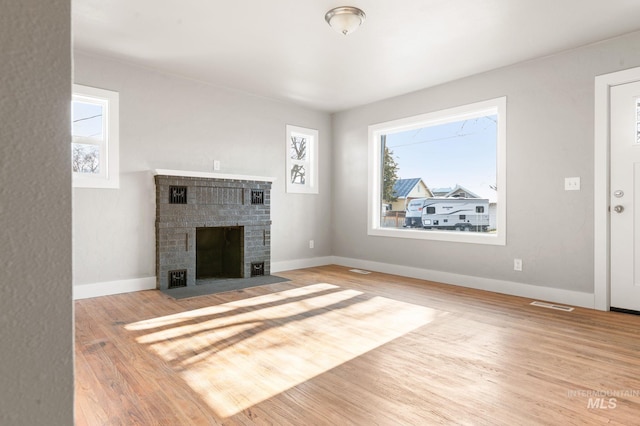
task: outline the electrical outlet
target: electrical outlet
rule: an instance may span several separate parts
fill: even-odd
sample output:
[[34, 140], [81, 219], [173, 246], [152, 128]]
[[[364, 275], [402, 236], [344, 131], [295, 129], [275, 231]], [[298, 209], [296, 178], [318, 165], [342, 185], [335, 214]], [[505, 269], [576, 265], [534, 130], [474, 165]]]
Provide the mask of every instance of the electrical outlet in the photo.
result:
[[219, 171], [221, 166], [220, 161], [218, 160], [214, 160], [213, 165], [214, 172], [215, 171]]
[[516, 259], [518, 258], [514, 259], [514, 270], [517, 271], [522, 271], [523, 263], [522, 264], [522, 259]]
[[568, 177], [566, 178], [565, 179], [565, 189], [566, 191], [573, 190], [580, 190], [580, 177]]
[[315, 245], [314, 240], [309, 240], [309, 248], [312, 249], [313, 249]]

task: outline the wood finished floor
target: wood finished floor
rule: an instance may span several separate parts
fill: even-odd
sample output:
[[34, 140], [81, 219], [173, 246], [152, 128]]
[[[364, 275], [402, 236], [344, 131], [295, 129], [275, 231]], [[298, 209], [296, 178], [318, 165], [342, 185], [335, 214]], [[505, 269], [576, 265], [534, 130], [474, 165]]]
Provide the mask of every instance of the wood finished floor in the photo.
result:
[[576, 308], [572, 313], [530, 306], [531, 300], [383, 274], [358, 275], [338, 265], [278, 273], [292, 281], [179, 301], [154, 290], [75, 301], [76, 425], [400, 425], [459, 424], [482, 425], [542, 425], [640, 424], [640, 316]]

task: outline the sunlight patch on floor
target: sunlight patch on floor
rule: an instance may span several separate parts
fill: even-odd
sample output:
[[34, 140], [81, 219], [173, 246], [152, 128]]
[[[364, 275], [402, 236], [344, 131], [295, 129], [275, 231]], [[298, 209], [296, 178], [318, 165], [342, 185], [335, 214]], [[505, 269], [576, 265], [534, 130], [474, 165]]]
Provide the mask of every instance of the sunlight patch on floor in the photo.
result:
[[147, 346], [169, 364], [211, 407], [221, 417], [228, 417], [308, 380], [431, 322], [441, 312], [425, 307], [342, 288], [331, 284], [322, 283], [134, 323], [126, 327], [129, 331], [146, 333], [137, 338], [138, 342]]

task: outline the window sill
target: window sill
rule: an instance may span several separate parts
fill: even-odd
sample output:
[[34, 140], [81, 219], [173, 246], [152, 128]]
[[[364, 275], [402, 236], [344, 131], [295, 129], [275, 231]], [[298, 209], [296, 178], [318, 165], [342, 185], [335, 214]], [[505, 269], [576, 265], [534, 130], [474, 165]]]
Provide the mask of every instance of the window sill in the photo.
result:
[[486, 244], [487, 245], [506, 245], [505, 236], [498, 233], [481, 233], [475, 232], [453, 231], [426, 230], [418, 229], [377, 228], [370, 228], [367, 235], [386, 237], [422, 240], [445, 241], [459, 243]]

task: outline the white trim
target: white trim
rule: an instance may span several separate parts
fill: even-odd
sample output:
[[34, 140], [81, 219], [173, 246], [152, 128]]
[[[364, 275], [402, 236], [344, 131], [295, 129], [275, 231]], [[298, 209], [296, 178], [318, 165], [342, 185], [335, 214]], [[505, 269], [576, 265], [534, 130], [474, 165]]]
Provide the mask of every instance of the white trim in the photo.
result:
[[[506, 152], [507, 98], [505, 96], [497, 98], [414, 116], [368, 126], [368, 219], [367, 223], [368, 235], [375, 236], [417, 239], [496, 245], [506, 245], [506, 185]], [[496, 177], [498, 186], [496, 207], [497, 213], [497, 232], [489, 234], [485, 233], [441, 231], [429, 231], [409, 229], [384, 228], [380, 226], [381, 212], [380, 204], [381, 196], [381, 176], [380, 167], [382, 154], [380, 144], [381, 136], [390, 133], [409, 130], [423, 127], [427, 124], [431, 125], [480, 116], [494, 113], [498, 114], [496, 149], [497, 173]]]
[[73, 286], [73, 300], [77, 300], [116, 294], [126, 293], [147, 290], [156, 289], [156, 276], [136, 279], [121, 280], [96, 283]]
[[[385, 273], [471, 288], [527, 298], [588, 308], [594, 308], [594, 295], [590, 293], [585, 293], [547, 287], [537, 286], [509, 281], [484, 278], [385, 263], [337, 256], [327, 256], [323, 257], [310, 258], [276, 262], [271, 263], [271, 273], [335, 264], [346, 267]], [[74, 300], [146, 290], [156, 289], [156, 277], [106, 282], [73, 286], [73, 296]]]
[[358, 268], [373, 271], [414, 278], [447, 284], [516, 296], [588, 308], [594, 308], [594, 295], [590, 293], [577, 292], [573, 291], [532, 285], [509, 281], [484, 278], [418, 268], [357, 259], [338, 257], [333, 257], [333, 263], [341, 266]]
[[269, 177], [245, 175], [213, 173], [198, 171], [172, 170], [166, 169], [155, 169], [151, 171], [155, 175], [185, 177], [212, 178], [234, 180], [242, 180], [255, 181], [272, 182], [277, 179], [274, 177]]
[[301, 259], [287, 261], [273, 262], [271, 264], [271, 273], [275, 273], [285, 271], [300, 269], [311, 267], [323, 266], [332, 264], [335, 259], [331, 256], [327, 256], [325, 257], [321, 257]]
[[609, 95], [611, 87], [640, 80], [640, 68], [634, 68], [595, 77], [594, 126], [594, 308], [606, 311], [610, 309], [610, 246], [609, 205], [610, 177], [609, 170], [610, 166], [609, 145]]
[[272, 263], [271, 272], [275, 273], [285, 271], [333, 264], [352, 268], [356, 268], [431, 281], [441, 283], [482, 290], [556, 303], [560, 303], [588, 308], [594, 308], [594, 294], [554, 288], [538, 286], [509, 281], [478, 277], [385, 263], [337, 256], [322, 257]]

